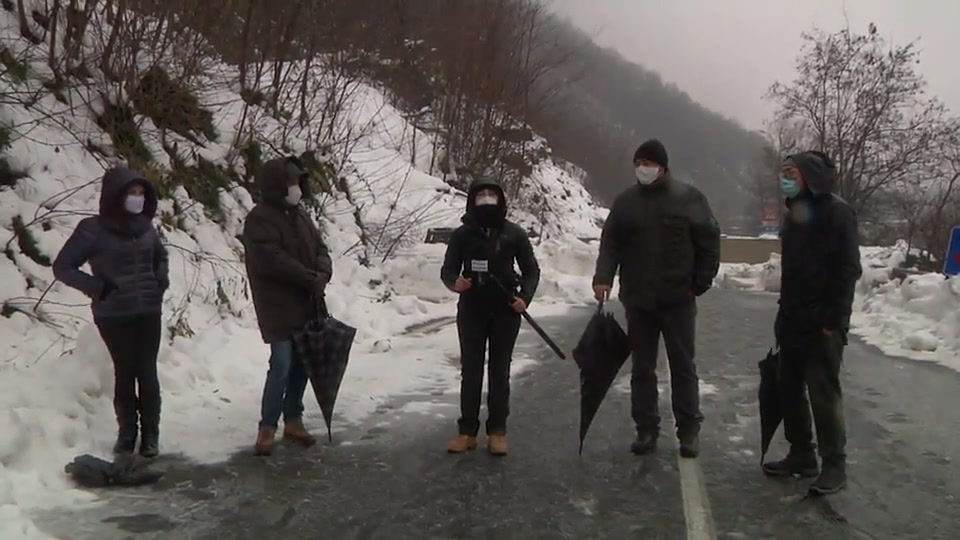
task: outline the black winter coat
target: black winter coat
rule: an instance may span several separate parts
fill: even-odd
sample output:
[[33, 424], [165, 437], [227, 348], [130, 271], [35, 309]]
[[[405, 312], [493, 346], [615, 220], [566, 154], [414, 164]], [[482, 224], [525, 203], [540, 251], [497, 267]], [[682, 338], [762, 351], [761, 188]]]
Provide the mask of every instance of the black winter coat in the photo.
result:
[[788, 210], [781, 233], [782, 255], [781, 288], [776, 332], [780, 341], [823, 330], [848, 331], [856, 283], [862, 274], [859, 249], [858, 221], [855, 212], [842, 198], [830, 194], [816, 195], [807, 192], [787, 202]]
[[[242, 239], [246, 251], [245, 262], [256, 314], [263, 339], [268, 344], [290, 339], [293, 334], [303, 329], [317, 300], [313, 295], [316, 279], [323, 274], [329, 279], [333, 275], [332, 261], [327, 247], [318, 228], [299, 206], [291, 206], [285, 203], [287, 170], [287, 159], [275, 159], [264, 163], [257, 177], [262, 199], [251, 211], [245, 220]], [[305, 177], [300, 184], [305, 197], [309, 195], [309, 187]]]
[[720, 231], [706, 197], [696, 188], [667, 176], [661, 181], [648, 186], [636, 184], [624, 192], [615, 200], [602, 231], [600, 248], [593, 284], [612, 285], [618, 269], [620, 274], [620, 298], [626, 307], [648, 310], [679, 304], [703, 294], [710, 288], [719, 269], [720, 257]]
[[[499, 195], [501, 216], [506, 214], [505, 195], [498, 183], [488, 178], [472, 183], [468, 195], [467, 211], [462, 220], [463, 224], [453, 232], [449, 241], [441, 270], [441, 280], [448, 289], [453, 290], [457, 278], [462, 275], [473, 280], [473, 286], [461, 295], [461, 306], [479, 309], [495, 309], [500, 306], [506, 306], [513, 300], [495, 283], [494, 278], [511, 294], [521, 298], [528, 306], [532, 302], [539, 284], [540, 268], [528, 236], [521, 227], [503, 218], [495, 228], [483, 228], [473, 216], [473, 197], [478, 190], [486, 188], [496, 191]], [[519, 274], [515, 268], [515, 262], [519, 269]]]

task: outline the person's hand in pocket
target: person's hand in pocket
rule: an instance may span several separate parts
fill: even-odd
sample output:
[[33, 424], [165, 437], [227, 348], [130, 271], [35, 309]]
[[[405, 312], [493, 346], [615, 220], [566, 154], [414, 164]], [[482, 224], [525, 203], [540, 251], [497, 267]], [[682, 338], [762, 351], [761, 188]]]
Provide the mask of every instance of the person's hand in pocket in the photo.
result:
[[108, 296], [118, 289], [118, 286], [111, 280], [103, 278], [102, 281], [102, 286], [100, 290], [99, 297], [100, 301], [106, 300]]

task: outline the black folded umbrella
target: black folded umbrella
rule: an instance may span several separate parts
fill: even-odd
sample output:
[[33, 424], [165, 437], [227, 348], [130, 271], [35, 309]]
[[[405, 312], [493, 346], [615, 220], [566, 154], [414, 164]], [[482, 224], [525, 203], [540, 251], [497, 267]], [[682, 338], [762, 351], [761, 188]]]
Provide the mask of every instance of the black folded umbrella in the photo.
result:
[[768, 450], [773, 437], [782, 421], [783, 417], [778, 386], [778, 376], [780, 360], [779, 351], [771, 349], [763, 360], [758, 363], [760, 374], [760, 381], [758, 393], [758, 404], [761, 423], [761, 465]]
[[582, 455], [583, 443], [587, 432], [601, 404], [630, 353], [630, 343], [627, 335], [612, 314], [603, 312], [603, 303], [601, 303], [596, 313], [591, 319], [573, 352], [574, 358], [580, 369], [580, 384], [581, 388], [579, 450]]
[[328, 440], [332, 441], [332, 416], [339, 390], [348, 364], [350, 352], [357, 330], [329, 315], [323, 303], [316, 316], [309, 319], [304, 329], [293, 336], [295, 351], [299, 359], [303, 362], [320, 408], [328, 431]]

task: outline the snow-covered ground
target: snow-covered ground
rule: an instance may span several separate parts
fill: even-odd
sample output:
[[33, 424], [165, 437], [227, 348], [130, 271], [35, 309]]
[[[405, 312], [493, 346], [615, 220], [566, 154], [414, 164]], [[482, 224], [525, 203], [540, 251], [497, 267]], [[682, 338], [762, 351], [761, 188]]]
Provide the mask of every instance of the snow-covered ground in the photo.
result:
[[[960, 277], [947, 278], [937, 273], [910, 275], [902, 279], [894, 277], [894, 269], [905, 260], [907, 247], [902, 242], [892, 247], [861, 247], [861, 258], [864, 274], [857, 287], [852, 320], [852, 332], [889, 354], [918, 360], [935, 362], [960, 372]], [[780, 257], [773, 253], [769, 262], [759, 265], [724, 265], [716, 281], [720, 287], [775, 292], [779, 291], [780, 275]]]
[[[83, 296], [54, 281], [49, 264], [79, 219], [97, 209], [98, 181], [106, 165], [84, 149], [87, 139], [106, 146], [110, 141], [83, 108], [70, 108], [45, 93], [31, 109], [9, 105], [0, 110], [0, 119], [9, 125], [29, 127], [29, 133], [15, 132], [16, 141], [3, 155], [15, 166], [31, 173], [12, 188], [0, 188], [0, 305], [0, 343], [0, 539], [45, 538], [28, 519], [32, 510], [93, 500], [93, 495], [71, 488], [62, 467], [80, 453], [108, 456], [115, 433], [112, 368]], [[444, 246], [418, 244], [428, 226], [458, 226], [466, 198], [440, 179], [428, 174], [433, 140], [415, 130], [375, 87], [360, 85], [343, 126], [362, 135], [347, 156], [345, 174], [352, 198], [337, 191], [323, 196], [322, 222], [335, 262], [335, 274], [327, 295], [332, 313], [360, 330], [337, 404], [335, 429], [361, 420], [383, 402], [399, 395], [458, 388], [456, 335], [449, 327], [426, 337], [406, 329], [455, 314], [454, 297], [439, 284], [439, 264]], [[236, 237], [253, 200], [241, 187], [219, 193], [222, 217], [215, 223], [182, 187], [159, 205], [165, 240], [170, 252], [172, 285], [165, 301], [165, 333], [159, 361], [163, 400], [160, 449], [202, 462], [222, 460], [253, 443], [268, 353], [259, 336], [240, 257], [243, 250]], [[535, 316], [561, 311], [588, 298], [594, 247], [576, 238], [597, 238], [604, 213], [565, 168], [547, 161], [536, 168], [524, 190], [547, 201], [549, 210], [515, 211], [511, 217], [541, 234], [536, 246], [543, 269], [542, 286], [530, 312]], [[221, 141], [232, 141], [242, 113], [242, 99], [225, 83], [212, 85], [203, 101], [215, 105]], [[362, 247], [357, 215], [368, 228], [386, 231], [374, 243], [392, 234], [392, 223], [412, 223], [412, 239], [383, 260], [382, 250]], [[26, 225], [41, 257], [28, 257], [15, 236], [14, 220], [19, 217]], [[231, 152], [228, 144], [210, 143], [194, 150], [213, 162], [225, 164]], [[310, 146], [264, 117], [262, 132], [282, 132], [289, 147], [302, 151]], [[155, 156], [163, 156], [151, 121], [141, 118], [144, 134]], [[50, 75], [40, 51], [27, 65], [37, 80]], [[8, 37], [2, 41], [17, 56], [30, 53], [23, 39]], [[319, 429], [322, 421], [308, 391], [308, 423]], [[15, 14], [0, 11], [0, 27], [17, 28]], [[517, 370], [529, 368], [532, 360], [520, 357], [514, 362]], [[227, 67], [220, 69], [226, 82], [232, 75]], [[14, 83], [1, 79], [4, 92]]]

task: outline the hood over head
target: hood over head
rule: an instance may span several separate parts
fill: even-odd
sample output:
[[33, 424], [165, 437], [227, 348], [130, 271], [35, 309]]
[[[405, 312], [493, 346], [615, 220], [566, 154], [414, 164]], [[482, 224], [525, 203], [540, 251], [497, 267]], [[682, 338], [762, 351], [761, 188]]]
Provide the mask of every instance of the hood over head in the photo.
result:
[[158, 197], [154, 186], [145, 176], [131, 169], [124, 167], [116, 167], [106, 171], [103, 177], [99, 205], [99, 215], [106, 217], [113, 217], [122, 216], [124, 212], [124, 201], [128, 190], [131, 184], [138, 183], [144, 186], [145, 202], [143, 212], [139, 215], [151, 221], [155, 216], [158, 204]]
[[783, 165], [791, 165], [797, 168], [801, 173], [806, 189], [814, 195], [824, 195], [832, 192], [838, 179], [838, 171], [834, 162], [824, 153], [817, 151], [807, 151], [787, 156], [784, 161]]
[[498, 199], [497, 210], [495, 218], [501, 222], [506, 218], [507, 206], [505, 193], [502, 186], [498, 180], [489, 176], [484, 176], [476, 179], [469, 184], [467, 195], [466, 213], [462, 220], [466, 223], [473, 223], [483, 226], [484, 224], [478, 222], [476, 199], [476, 194], [483, 189], [489, 189], [497, 193]]
[[272, 205], [284, 207], [290, 206], [284, 200], [287, 194], [287, 180], [292, 176], [298, 177], [303, 199], [310, 198], [309, 175], [301, 160], [293, 156], [288, 157], [271, 159], [262, 165], [256, 176], [256, 183], [259, 189], [263, 201]]

